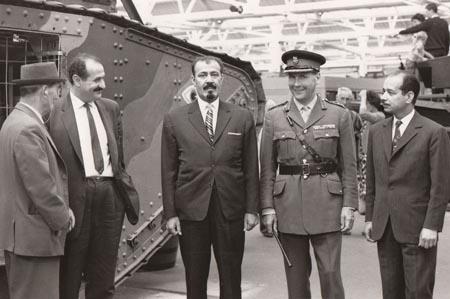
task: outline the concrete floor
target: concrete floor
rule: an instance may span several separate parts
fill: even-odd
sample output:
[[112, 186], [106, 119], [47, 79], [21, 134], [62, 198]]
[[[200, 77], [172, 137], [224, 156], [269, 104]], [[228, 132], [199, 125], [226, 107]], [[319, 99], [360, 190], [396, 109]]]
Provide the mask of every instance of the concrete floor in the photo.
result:
[[[243, 299], [282, 299], [287, 298], [287, 294], [282, 257], [275, 240], [271, 238], [265, 238], [260, 234], [258, 228], [246, 234], [246, 245], [242, 271], [242, 289]], [[363, 218], [358, 216], [351, 236], [344, 236], [342, 254], [342, 275], [347, 299], [381, 299], [381, 285], [377, 255], [376, 245], [367, 242], [361, 234], [363, 227]], [[147, 299], [151, 298], [166, 299], [172, 299], [185, 298], [184, 270], [179, 253], [175, 267], [167, 270], [151, 272], [139, 272], [118, 288], [115, 298], [120, 299]], [[444, 232], [440, 236], [438, 251], [438, 261], [434, 299], [445, 299], [450, 298], [450, 214], [447, 212]], [[208, 287], [208, 298], [219, 298], [219, 281], [214, 259], [211, 264], [210, 277]], [[312, 295], [314, 299], [321, 299], [316, 266], [314, 263], [311, 278]]]

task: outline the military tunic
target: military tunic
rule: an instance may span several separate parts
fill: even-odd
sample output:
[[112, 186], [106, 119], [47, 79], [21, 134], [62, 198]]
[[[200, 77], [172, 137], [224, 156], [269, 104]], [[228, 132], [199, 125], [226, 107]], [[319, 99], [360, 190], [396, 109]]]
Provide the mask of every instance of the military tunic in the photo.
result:
[[[302, 235], [311, 235], [339, 231], [341, 223], [341, 210], [343, 206], [357, 208], [356, 156], [354, 142], [354, 135], [350, 113], [344, 106], [321, 99], [318, 95], [318, 99], [306, 123], [304, 122], [296, 105], [291, 100], [284, 105], [275, 107], [266, 113], [262, 136], [260, 153], [261, 173], [260, 185], [261, 197], [261, 209], [274, 208], [276, 212], [279, 232]], [[331, 158], [337, 163], [337, 170], [332, 173], [316, 175], [305, 177], [299, 174], [287, 175], [278, 173], [279, 166], [297, 166], [307, 162], [313, 162], [313, 157], [299, 141], [293, 128], [300, 134], [304, 135], [306, 142], [323, 158]], [[290, 126], [287, 116], [291, 119], [294, 128]]]

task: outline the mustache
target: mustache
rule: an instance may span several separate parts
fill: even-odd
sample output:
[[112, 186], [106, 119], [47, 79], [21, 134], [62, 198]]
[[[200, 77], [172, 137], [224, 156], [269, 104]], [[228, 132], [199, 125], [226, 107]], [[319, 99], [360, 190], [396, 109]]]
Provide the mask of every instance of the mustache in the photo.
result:
[[214, 83], [209, 82], [208, 84], [207, 82], [203, 88], [205, 90], [210, 88], [215, 89], [217, 89], [217, 85]]
[[93, 90], [95, 92], [101, 91], [104, 89], [100, 87], [98, 87]]

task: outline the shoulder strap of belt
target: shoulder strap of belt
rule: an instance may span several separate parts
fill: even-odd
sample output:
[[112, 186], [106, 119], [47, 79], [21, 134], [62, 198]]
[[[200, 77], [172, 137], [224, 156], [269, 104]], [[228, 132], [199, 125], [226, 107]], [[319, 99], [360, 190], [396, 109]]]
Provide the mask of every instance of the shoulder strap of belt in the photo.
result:
[[313, 158], [314, 162], [318, 163], [323, 162], [323, 158], [307, 143], [303, 134], [299, 133], [297, 129], [294, 127], [294, 123], [293, 121], [288, 114], [286, 110], [284, 110], [284, 113], [287, 120], [291, 129], [295, 134], [297, 138], [300, 143]]

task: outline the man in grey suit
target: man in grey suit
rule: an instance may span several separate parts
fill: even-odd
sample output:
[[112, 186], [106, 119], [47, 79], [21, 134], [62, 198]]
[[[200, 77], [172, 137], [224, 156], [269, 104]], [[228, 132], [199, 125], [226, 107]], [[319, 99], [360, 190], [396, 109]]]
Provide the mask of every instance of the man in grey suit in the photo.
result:
[[69, 207], [67, 193], [67, 176], [64, 164], [45, 126], [53, 106], [53, 102], [58, 98], [63, 79], [59, 78], [55, 64], [51, 62], [25, 65], [21, 67], [21, 79], [13, 81], [20, 86], [20, 100], [6, 120], [0, 132], [0, 249], [5, 251], [6, 268], [11, 299], [59, 299], [59, 271], [60, 259], [63, 254], [66, 234], [74, 225], [74, 217]]
[[450, 142], [445, 128], [422, 116], [413, 108], [419, 92], [419, 82], [415, 76], [404, 72], [397, 72], [387, 77], [384, 84], [382, 103], [386, 112], [393, 114], [393, 116], [370, 127], [368, 144], [367, 163], [366, 223], [365, 228], [366, 237], [369, 241], [377, 243], [384, 299], [423, 299], [432, 298], [435, 276], [438, 233], [442, 230], [445, 211], [450, 194], [449, 189], [450, 181], [447, 171], [450, 166]]
[[249, 231], [257, 224], [258, 192], [258, 176], [257, 145], [254, 121], [251, 112], [240, 107], [219, 100], [219, 93], [223, 78], [223, 65], [220, 59], [207, 55], [194, 61], [192, 67], [192, 79], [197, 91], [198, 100], [182, 107], [173, 110], [166, 114], [163, 124], [161, 154], [162, 168], [162, 185], [164, 216], [170, 233], [180, 235], [180, 248], [185, 268], [188, 299], [207, 299], [207, 282], [209, 270], [212, 244], [218, 266], [220, 281], [220, 299], [241, 299], [241, 268], [244, 246], [244, 228]]

